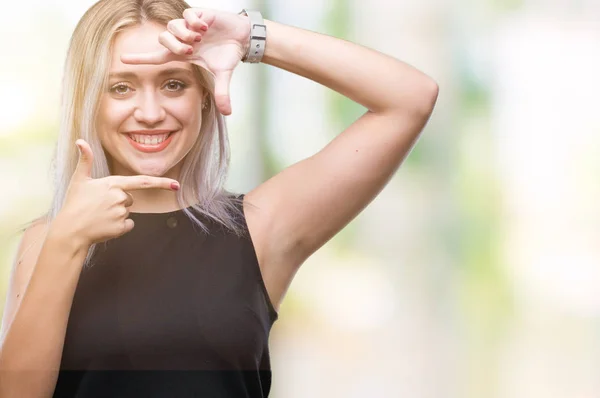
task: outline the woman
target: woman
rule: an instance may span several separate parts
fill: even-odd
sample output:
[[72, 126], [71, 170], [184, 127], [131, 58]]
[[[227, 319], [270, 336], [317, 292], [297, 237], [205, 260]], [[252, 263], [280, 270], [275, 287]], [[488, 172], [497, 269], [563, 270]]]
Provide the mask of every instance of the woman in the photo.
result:
[[[76, 27], [68, 52], [63, 87], [61, 128], [56, 155], [57, 188], [50, 212], [25, 231], [13, 269], [3, 322], [0, 356], [0, 397], [173, 397], [267, 397], [271, 383], [267, 337], [285, 293], [300, 265], [358, 214], [378, 194], [397, 169], [430, 116], [437, 97], [437, 84], [426, 75], [399, 61], [353, 43], [269, 21], [250, 11], [239, 14], [190, 7], [181, 0], [101, 0], [89, 9]], [[232, 195], [223, 188], [229, 156], [223, 115], [230, 115], [229, 82], [239, 61], [265, 63], [314, 80], [365, 106], [369, 110], [318, 153], [288, 168], [243, 196]]]

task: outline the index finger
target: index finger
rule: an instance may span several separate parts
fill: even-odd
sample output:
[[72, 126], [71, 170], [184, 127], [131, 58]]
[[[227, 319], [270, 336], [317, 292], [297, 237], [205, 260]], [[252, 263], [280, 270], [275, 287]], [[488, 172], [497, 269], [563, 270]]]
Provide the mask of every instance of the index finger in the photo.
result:
[[156, 64], [154, 65], [163, 64], [172, 61], [181, 60], [181, 57], [178, 55], [165, 48], [165, 49], [153, 52], [139, 53], [129, 53], [121, 54], [120, 58], [123, 63], [128, 64]]
[[141, 175], [135, 176], [113, 176], [107, 177], [110, 181], [112, 185], [123, 190], [128, 191], [146, 189], [153, 189], [178, 190], [180, 187], [179, 183], [175, 180], [170, 178]]

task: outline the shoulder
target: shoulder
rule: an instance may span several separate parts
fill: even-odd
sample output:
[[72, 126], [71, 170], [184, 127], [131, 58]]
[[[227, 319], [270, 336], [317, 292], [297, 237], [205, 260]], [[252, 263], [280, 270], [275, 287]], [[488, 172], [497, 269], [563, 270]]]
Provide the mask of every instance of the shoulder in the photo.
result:
[[297, 269], [295, 259], [289, 255], [291, 243], [275, 238], [285, 236], [277, 227], [278, 223], [273, 221], [271, 214], [273, 213], [268, 201], [262, 201], [256, 195], [256, 190], [244, 195], [242, 206], [249, 236], [253, 246], [267, 293], [275, 311], [277, 311], [294, 276]]
[[44, 242], [48, 229], [48, 223], [45, 217], [41, 217], [29, 223], [29, 224], [24, 230], [14, 261], [10, 276], [4, 314], [1, 329], [3, 332], [12, 319], [16, 310], [18, 307], [24, 291], [28, 284], [36, 264]]
[[28, 223], [30, 224], [23, 230], [23, 234], [19, 245], [17, 258], [26, 256], [37, 258], [43, 242], [48, 231], [49, 222], [46, 217], [40, 217]]
[[[294, 242], [285, 238], [287, 235], [276, 218], [276, 204], [273, 198], [265, 196], [261, 190], [256, 189], [244, 195], [242, 207], [248, 230], [254, 244], [259, 261], [262, 265], [266, 266], [272, 263], [277, 263], [279, 268], [290, 265], [295, 260], [290, 253], [293, 253], [295, 244]], [[280, 217], [286, 217], [286, 215], [280, 215]]]
[[41, 217], [29, 223], [29, 224], [24, 230], [17, 252], [12, 271], [13, 276], [23, 277], [28, 280], [32, 272], [40, 252], [48, 230], [49, 223], [45, 217]]

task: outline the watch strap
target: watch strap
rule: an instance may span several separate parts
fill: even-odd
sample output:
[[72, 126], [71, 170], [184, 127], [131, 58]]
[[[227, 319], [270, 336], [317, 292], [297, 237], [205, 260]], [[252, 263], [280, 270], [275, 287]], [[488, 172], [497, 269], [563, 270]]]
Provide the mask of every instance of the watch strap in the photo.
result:
[[262, 15], [259, 11], [244, 9], [239, 13], [247, 15], [250, 21], [250, 37], [248, 51], [242, 59], [242, 62], [253, 63], [259, 63], [264, 55], [266, 44], [266, 27]]

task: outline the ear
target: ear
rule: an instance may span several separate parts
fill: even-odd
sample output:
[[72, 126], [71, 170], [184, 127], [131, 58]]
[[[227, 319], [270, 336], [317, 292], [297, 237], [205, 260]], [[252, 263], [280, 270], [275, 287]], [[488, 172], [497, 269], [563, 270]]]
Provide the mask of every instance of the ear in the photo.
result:
[[203, 92], [201, 106], [203, 110], [208, 107], [210, 99], [210, 94], [208, 90], [206, 89], [205, 88]]

